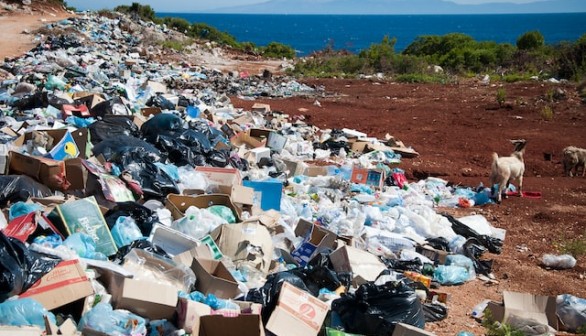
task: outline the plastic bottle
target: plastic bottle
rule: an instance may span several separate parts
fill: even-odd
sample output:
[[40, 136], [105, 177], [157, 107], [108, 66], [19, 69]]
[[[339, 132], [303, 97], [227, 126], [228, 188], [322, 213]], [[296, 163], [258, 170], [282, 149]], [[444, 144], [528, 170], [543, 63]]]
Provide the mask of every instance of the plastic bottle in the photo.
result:
[[548, 254], [544, 254], [542, 260], [544, 265], [551, 268], [562, 269], [569, 269], [575, 267], [576, 263], [576, 259], [569, 254], [559, 255]]
[[473, 318], [480, 319], [483, 317], [484, 310], [486, 309], [490, 300], [486, 299], [476, 305], [472, 310], [471, 315]]

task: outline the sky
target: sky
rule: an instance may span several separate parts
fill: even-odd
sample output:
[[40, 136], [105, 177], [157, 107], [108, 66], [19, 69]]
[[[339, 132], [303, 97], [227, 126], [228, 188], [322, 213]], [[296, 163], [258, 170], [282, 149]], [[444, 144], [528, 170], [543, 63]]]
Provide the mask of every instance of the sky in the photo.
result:
[[[126, 1], [120, 0], [100, 0], [96, 1], [80, 0], [66, 0], [68, 5], [75, 7], [79, 10], [89, 10], [110, 9], [120, 5], [129, 5], [133, 2], [138, 2], [145, 5], [149, 5], [154, 8], [156, 12], [193, 12], [209, 10], [226, 7], [246, 5], [264, 2], [267, 0], [133, 0]], [[535, 2], [538, 0], [452, 0], [452, 2], [463, 4], [476, 4], [502, 2], [521, 3], [526, 3]]]

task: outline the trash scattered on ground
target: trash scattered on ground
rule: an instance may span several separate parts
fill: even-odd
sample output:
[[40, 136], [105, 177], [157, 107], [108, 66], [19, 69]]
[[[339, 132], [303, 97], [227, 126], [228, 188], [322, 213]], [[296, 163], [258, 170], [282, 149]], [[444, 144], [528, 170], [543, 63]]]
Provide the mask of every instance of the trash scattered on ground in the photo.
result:
[[[229, 95], [250, 99], [261, 96], [315, 95], [315, 90], [286, 77], [224, 74], [198, 65], [157, 63], [158, 49], [143, 39], [166, 35], [166, 28], [149, 23], [101, 17], [90, 13], [48, 26], [69, 33], [49, 36], [23, 57], [5, 62], [0, 87], [0, 162], [3, 174], [0, 178], [2, 273], [0, 281], [0, 331], [19, 325], [54, 330], [58, 324], [61, 334], [160, 335], [191, 334], [225, 335], [236, 329], [243, 335], [299, 335], [337, 334], [426, 335], [425, 325], [447, 318], [447, 294], [436, 287], [478, 280], [495, 283], [489, 253], [499, 254], [507, 232], [491, 225], [482, 214], [455, 218], [439, 209], [480, 206], [491, 203], [490, 188], [453, 186], [438, 177], [408, 182], [400, 162], [420, 154], [390, 135], [381, 140], [352, 129], [325, 130], [258, 103], [249, 112], [232, 106]], [[504, 312], [503, 316], [525, 318], [523, 310], [534, 308], [536, 323], [515, 319], [515, 326], [550, 331], [550, 298], [537, 298], [548, 306], [526, 307], [523, 294], [505, 293], [503, 304], [489, 302], [485, 305]], [[567, 328], [575, 327], [581, 301], [563, 300]], [[568, 268], [569, 263], [543, 258], [548, 267]], [[484, 304], [472, 314], [479, 318]]]

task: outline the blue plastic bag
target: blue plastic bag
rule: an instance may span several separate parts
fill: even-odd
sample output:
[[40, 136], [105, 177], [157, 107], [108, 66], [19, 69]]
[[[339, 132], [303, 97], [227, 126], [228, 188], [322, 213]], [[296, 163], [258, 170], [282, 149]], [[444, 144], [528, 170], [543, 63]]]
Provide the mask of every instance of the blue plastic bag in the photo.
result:
[[107, 258], [104, 254], [100, 252], [96, 252], [96, 245], [93, 239], [89, 235], [82, 233], [77, 232], [72, 234], [64, 240], [64, 245], [70, 248], [76, 252], [80, 257], [89, 259], [100, 260], [107, 260]]
[[16, 218], [39, 210], [42, 210], [42, 206], [38, 204], [34, 203], [24, 203], [26, 202], [18, 201], [20, 202], [15, 203], [10, 207], [9, 212], [9, 221], [11, 221]]
[[467, 280], [473, 280], [476, 276], [475, 268], [474, 266], [474, 262], [469, 258], [463, 255], [459, 254], [456, 254], [452, 255], [447, 255], [445, 265], [455, 266], [459, 266], [463, 267], [467, 269], [469, 275], [469, 279]]
[[436, 281], [443, 285], [456, 285], [461, 284], [469, 280], [470, 276], [467, 269], [461, 266], [455, 266], [439, 265], [434, 272], [434, 281]]
[[108, 303], [99, 303], [87, 313], [83, 315], [78, 326], [78, 331], [87, 328], [106, 333], [109, 335], [119, 336], [126, 335], [146, 335], [147, 331], [145, 320], [139, 316], [123, 310], [113, 310], [111, 305]]
[[111, 231], [112, 236], [118, 248], [131, 244], [135, 240], [143, 239], [144, 238], [138, 226], [132, 217], [120, 216], [117, 220]]
[[56, 320], [54, 314], [48, 311], [36, 300], [29, 298], [24, 298], [16, 300], [6, 301], [0, 304], [0, 325], [23, 326], [35, 325], [44, 328], [45, 326], [44, 315], [48, 318], [51, 323], [56, 324]]

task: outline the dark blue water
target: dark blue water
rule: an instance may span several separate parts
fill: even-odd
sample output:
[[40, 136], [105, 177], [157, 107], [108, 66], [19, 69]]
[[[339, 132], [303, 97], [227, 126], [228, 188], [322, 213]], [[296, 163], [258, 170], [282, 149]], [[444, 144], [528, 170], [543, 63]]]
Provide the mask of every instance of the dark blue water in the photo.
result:
[[471, 35], [476, 41], [492, 41], [515, 44], [518, 37], [526, 32], [536, 30], [542, 33], [547, 44], [554, 44], [564, 41], [574, 41], [586, 32], [586, 13], [556, 14], [443, 15], [312, 15], [216, 14], [166, 13], [158, 13], [158, 16], [167, 16], [180, 17], [192, 22], [206, 23], [232, 35], [240, 42], [249, 41], [263, 47], [274, 40], [291, 46], [297, 50], [299, 56], [307, 55], [314, 51], [323, 50], [328, 44], [333, 45], [334, 49], [345, 49], [356, 53], [374, 43], [380, 43], [385, 35], [397, 38], [396, 51], [401, 51], [414, 41], [418, 35], [443, 35], [455, 32]]

